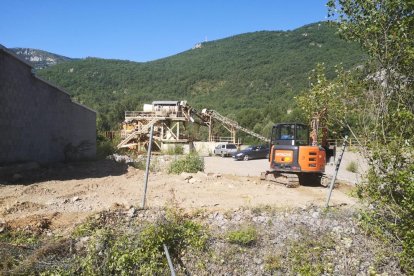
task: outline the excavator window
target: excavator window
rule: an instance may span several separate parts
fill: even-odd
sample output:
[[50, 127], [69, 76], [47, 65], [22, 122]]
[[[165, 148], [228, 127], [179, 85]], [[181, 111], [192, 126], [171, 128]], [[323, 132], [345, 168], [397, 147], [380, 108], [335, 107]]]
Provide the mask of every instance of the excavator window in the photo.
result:
[[278, 124], [273, 127], [272, 132], [272, 144], [281, 145], [309, 145], [309, 138], [308, 127], [305, 125], [292, 123], [294, 124]]
[[297, 124], [296, 127], [296, 145], [308, 145], [309, 143], [308, 137], [309, 139], [308, 129], [307, 127], [303, 125]]
[[294, 125], [280, 125], [279, 129], [278, 127], [277, 135], [279, 138], [277, 139], [284, 140], [293, 140], [294, 138]]

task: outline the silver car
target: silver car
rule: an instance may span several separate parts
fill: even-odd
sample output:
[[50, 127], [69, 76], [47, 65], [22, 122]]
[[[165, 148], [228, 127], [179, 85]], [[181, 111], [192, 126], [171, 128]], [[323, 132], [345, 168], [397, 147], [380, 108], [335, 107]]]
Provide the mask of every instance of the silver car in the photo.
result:
[[216, 146], [214, 150], [214, 155], [219, 155], [223, 157], [227, 156], [231, 156], [239, 150], [235, 144], [220, 144]]

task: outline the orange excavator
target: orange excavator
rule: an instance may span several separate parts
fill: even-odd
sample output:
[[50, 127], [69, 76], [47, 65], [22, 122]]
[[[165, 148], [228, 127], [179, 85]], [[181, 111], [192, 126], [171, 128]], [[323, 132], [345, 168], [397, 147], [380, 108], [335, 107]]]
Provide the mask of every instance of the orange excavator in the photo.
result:
[[310, 134], [307, 125], [298, 123], [282, 123], [274, 125], [271, 132], [269, 159], [270, 165], [270, 169], [261, 174], [261, 179], [268, 180], [283, 184], [289, 187], [296, 187], [300, 185], [327, 185], [328, 180], [324, 173], [327, 159], [335, 154], [335, 148], [327, 144], [327, 128], [321, 128], [322, 136], [321, 145], [318, 145], [319, 120], [320, 116], [315, 116], [311, 123], [312, 130]]

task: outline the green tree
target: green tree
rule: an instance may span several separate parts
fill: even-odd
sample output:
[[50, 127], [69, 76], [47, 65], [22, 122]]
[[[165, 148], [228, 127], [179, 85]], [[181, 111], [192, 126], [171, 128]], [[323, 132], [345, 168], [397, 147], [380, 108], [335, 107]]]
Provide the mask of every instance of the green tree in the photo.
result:
[[359, 187], [359, 194], [374, 207], [367, 217], [370, 223], [377, 226], [398, 245], [402, 247], [401, 264], [407, 273], [414, 273], [414, 113], [414, 92], [412, 74], [414, 67], [414, 1], [408, 0], [374, 0], [370, 1], [360, 0], [330, 0], [328, 4], [330, 16], [338, 21], [340, 34], [348, 40], [357, 41], [369, 54], [369, 60], [361, 72], [362, 77], [359, 87], [360, 92], [355, 95], [352, 110], [356, 117], [354, 124], [346, 123], [350, 129], [356, 136], [370, 161], [370, 168], [366, 184]]

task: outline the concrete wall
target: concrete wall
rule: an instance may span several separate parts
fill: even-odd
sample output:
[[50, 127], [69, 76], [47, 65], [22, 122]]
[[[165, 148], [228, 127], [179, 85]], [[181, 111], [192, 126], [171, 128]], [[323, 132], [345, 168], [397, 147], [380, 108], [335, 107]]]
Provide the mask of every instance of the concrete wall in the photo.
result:
[[182, 147], [183, 151], [184, 154], [188, 154], [193, 148], [193, 147], [192, 143], [167, 143], [163, 142], [162, 144], [161, 142], [161, 151], [167, 152], [170, 150], [174, 150], [177, 146]]
[[32, 74], [32, 67], [12, 54], [0, 45], [0, 164], [7, 164], [19, 162], [33, 161], [44, 163], [73, 159], [92, 158], [96, 153], [96, 112], [88, 108], [71, 101], [69, 94]]

